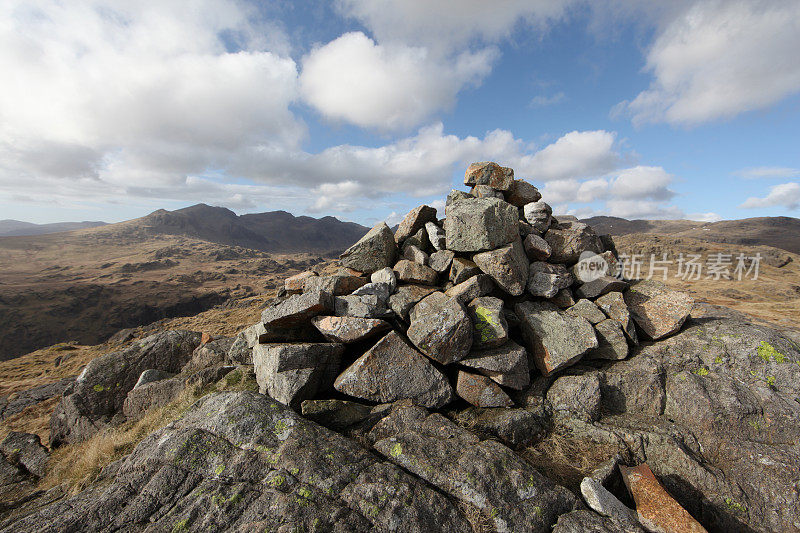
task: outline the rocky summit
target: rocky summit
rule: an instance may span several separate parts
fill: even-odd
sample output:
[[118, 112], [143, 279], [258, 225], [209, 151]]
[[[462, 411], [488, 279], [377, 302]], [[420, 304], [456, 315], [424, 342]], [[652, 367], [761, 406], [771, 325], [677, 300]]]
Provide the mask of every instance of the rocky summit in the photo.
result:
[[[98, 531], [187, 531], [607, 532], [800, 531], [800, 335], [756, 323], [746, 316], [698, 302], [655, 281], [626, 281], [619, 276], [613, 240], [574, 220], [558, 220], [533, 184], [514, 177], [514, 171], [490, 161], [469, 166], [463, 183], [471, 189], [449, 193], [443, 218], [426, 204], [411, 211], [394, 232], [382, 221], [342, 254], [340, 261], [292, 276], [265, 307], [259, 321], [232, 338], [212, 339], [190, 331], [161, 332], [96, 359], [65, 389], [51, 419], [51, 446], [76, 446], [144, 417], [149, 409], [169, 405], [189, 386], [201, 387], [205, 395], [73, 493], [61, 486], [33, 493], [3, 508], [1, 532]], [[34, 435], [12, 434], [0, 445], [3, 485], [12, 488], [47, 476], [48, 452]], [[245, 374], [258, 385], [248, 390], [220, 390], [220, 384], [240, 381]]]

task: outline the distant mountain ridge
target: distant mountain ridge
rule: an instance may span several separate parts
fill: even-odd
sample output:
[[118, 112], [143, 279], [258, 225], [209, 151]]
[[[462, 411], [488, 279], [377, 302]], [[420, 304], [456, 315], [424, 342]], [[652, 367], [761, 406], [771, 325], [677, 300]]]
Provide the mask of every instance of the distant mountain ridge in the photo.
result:
[[150, 235], [164, 234], [169, 235], [184, 235], [215, 243], [248, 248], [269, 252], [310, 252], [323, 253], [344, 250], [363, 236], [369, 229], [353, 222], [344, 222], [329, 216], [318, 219], [306, 216], [296, 216], [284, 211], [276, 211], [252, 214], [238, 215], [227, 208], [210, 206], [203, 203], [172, 211], [161, 209], [140, 218], [99, 228], [97, 233], [130, 233], [143, 232]]
[[0, 236], [28, 236], [49, 234], [103, 226], [108, 223], [98, 221], [67, 222], [43, 224], [38, 224], [9, 219], [0, 220]]
[[789, 217], [760, 217], [735, 220], [725, 220], [717, 222], [701, 222], [686, 220], [628, 220], [623, 218], [607, 216], [598, 216], [580, 220], [593, 227], [599, 234], [624, 235], [635, 233], [654, 233], [688, 237], [713, 242], [749, 245], [764, 245], [782, 249], [794, 253], [800, 253], [800, 219]]

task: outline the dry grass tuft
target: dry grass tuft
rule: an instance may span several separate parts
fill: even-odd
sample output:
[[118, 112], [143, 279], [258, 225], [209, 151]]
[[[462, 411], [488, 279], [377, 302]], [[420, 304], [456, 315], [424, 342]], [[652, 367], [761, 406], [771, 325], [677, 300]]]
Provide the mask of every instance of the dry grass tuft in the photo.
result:
[[521, 455], [544, 475], [575, 492], [579, 491], [580, 482], [596, 468], [620, 451], [614, 447], [588, 440], [577, 439], [569, 434], [554, 431], [546, 438], [535, 445], [528, 448]]
[[459, 500], [455, 504], [463, 514], [472, 527], [473, 533], [494, 533], [497, 531], [494, 522], [490, 516], [479, 508], [469, 503]]
[[105, 429], [85, 442], [64, 446], [53, 451], [49, 464], [49, 471], [40, 483], [40, 488], [45, 489], [64, 484], [67, 491], [73, 494], [79, 492], [96, 480], [105, 467], [128, 454], [148, 435], [182, 416], [197, 400], [212, 392], [252, 390], [254, 383], [253, 376], [243, 374], [241, 370], [235, 370], [216, 384], [204, 387], [196, 386], [187, 387], [178, 397], [169, 404], [148, 410], [142, 419], [125, 423], [117, 427]]

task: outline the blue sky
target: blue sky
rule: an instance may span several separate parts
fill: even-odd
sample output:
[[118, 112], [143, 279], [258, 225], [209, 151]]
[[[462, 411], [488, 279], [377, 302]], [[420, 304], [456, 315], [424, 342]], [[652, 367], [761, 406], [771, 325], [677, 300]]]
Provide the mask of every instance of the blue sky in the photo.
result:
[[313, 216], [331, 215], [369, 225], [385, 218], [392, 222], [420, 202], [440, 207], [448, 189], [459, 186], [465, 167], [474, 160], [495, 160], [537, 185], [557, 213], [707, 220], [797, 214], [800, 187], [800, 3], [795, 0], [595, 0], [462, 0], [454, 10], [452, 2], [413, 0], [338, 0], [331, 2], [257, 2], [214, 0], [124, 2], [120, 0], [11, 0], [0, 5], [0, 69], [6, 81], [0, 88], [0, 217], [43, 223], [68, 220], [121, 221], [161, 208], [173, 209], [201, 202], [228, 207], [240, 214], [280, 209]]

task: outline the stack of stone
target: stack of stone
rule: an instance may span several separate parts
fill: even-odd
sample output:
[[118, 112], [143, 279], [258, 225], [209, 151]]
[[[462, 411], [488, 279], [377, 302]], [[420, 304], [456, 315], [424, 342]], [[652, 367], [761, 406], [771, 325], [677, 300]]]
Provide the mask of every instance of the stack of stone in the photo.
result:
[[573, 220], [557, 221], [535, 186], [514, 177], [513, 170], [490, 162], [470, 164], [464, 179], [471, 192], [453, 190], [447, 197], [444, 220], [437, 219], [437, 210], [426, 205], [413, 209], [394, 232], [382, 222], [341, 255], [339, 269], [322, 275], [309, 271], [287, 278], [284, 292], [263, 310], [262, 321], [241, 333], [233, 349], [251, 355], [261, 392], [297, 409], [304, 400], [347, 396], [381, 404], [408, 398], [420, 406], [439, 409], [459, 397], [477, 407], [512, 407], [511, 391], [525, 389], [536, 375], [548, 376], [585, 359], [621, 360], [641, 335], [654, 340], [678, 332], [692, 305], [691, 299], [645, 281], [631, 288], [615, 275], [618, 264], [611, 240], [597, 235], [589, 226]]

